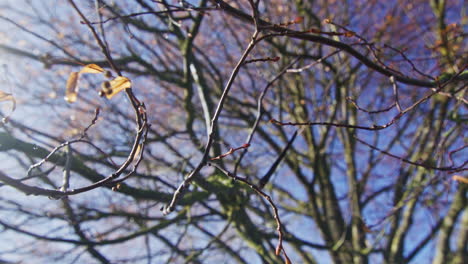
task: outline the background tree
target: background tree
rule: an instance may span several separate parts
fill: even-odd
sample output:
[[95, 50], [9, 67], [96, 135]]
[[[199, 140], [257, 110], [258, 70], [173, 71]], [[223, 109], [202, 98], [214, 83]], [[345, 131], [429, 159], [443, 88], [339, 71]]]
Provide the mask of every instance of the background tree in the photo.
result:
[[464, 1], [320, 1], [249, 0], [241, 1], [204, 0], [194, 1], [145, 0], [125, 1], [6, 1], [0, 6], [2, 78], [0, 97], [4, 120], [0, 133], [1, 168], [0, 223], [1, 238], [0, 261], [48, 263], [468, 263], [468, 236], [466, 119], [467, 115], [467, 19]]

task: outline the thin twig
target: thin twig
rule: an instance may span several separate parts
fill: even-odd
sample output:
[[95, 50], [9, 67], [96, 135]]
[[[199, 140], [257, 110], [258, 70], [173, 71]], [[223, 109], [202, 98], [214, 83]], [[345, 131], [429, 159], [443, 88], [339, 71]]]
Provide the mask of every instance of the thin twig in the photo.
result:
[[83, 135], [79, 138], [82, 139], [86, 136], [89, 129], [94, 125], [95, 125], [98, 119], [100, 113], [100, 109], [99, 107], [95, 109], [95, 113], [94, 117], [88, 126], [83, 130], [82, 134]]
[[463, 167], [467, 164], [468, 164], [468, 160], [466, 161], [461, 165], [457, 167], [450, 166], [448, 167], [439, 167], [431, 165], [426, 163], [427, 164], [412, 161], [403, 157], [398, 156], [387, 151], [383, 150], [364, 141], [356, 137], [354, 137], [356, 140], [372, 149], [380, 152], [386, 155], [399, 160], [406, 163], [428, 169], [443, 171], [456, 172], [464, 171], [468, 170], [468, 168]]
[[468, 144], [466, 144], [454, 150], [450, 151], [448, 156], [451, 166], [454, 166], [454, 162], [452, 156], [456, 153], [468, 147]]
[[312, 63], [307, 65], [300, 68], [294, 69], [288, 69], [287, 72], [290, 73], [299, 73], [320, 63], [326, 59], [334, 55], [339, 53], [342, 50], [336, 50], [336, 51], [329, 53], [329, 54], [318, 59]]
[[280, 60], [280, 57], [278, 56], [274, 57], [259, 58], [248, 60], [247, 59], [244, 63], [244, 64], [248, 64], [256, 62], [266, 62], [270, 61], [272, 62], [276, 62]]
[[393, 103], [389, 106], [385, 108], [376, 110], [368, 110], [361, 107], [357, 104], [357, 102], [350, 97], [348, 97], [345, 99], [352, 103], [354, 107], [359, 110], [369, 114], [376, 114], [380, 113], [387, 112], [394, 108], [396, 104], [394, 103]]
[[212, 160], [212, 161], [215, 160], [223, 159], [225, 157], [230, 155], [239, 150], [244, 149], [248, 149], [250, 146], [251, 145], [247, 143], [237, 148], [229, 148], [231, 149], [227, 152], [216, 157], [209, 159]]

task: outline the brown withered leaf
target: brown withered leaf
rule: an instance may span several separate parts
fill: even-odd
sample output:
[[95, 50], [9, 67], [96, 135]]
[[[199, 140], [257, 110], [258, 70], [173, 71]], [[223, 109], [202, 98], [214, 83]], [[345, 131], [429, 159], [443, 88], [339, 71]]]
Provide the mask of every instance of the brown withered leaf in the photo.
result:
[[64, 98], [68, 103], [72, 103], [76, 101], [77, 97], [78, 89], [77, 82], [78, 84], [79, 73], [77, 72], [71, 72], [67, 81], [66, 87], [66, 91], [65, 98]]
[[104, 93], [107, 99], [110, 99], [115, 95], [121, 91], [128, 88], [131, 88], [131, 81], [127, 77], [119, 76], [114, 79], [110, 81], [110, 86], [108, 90]]

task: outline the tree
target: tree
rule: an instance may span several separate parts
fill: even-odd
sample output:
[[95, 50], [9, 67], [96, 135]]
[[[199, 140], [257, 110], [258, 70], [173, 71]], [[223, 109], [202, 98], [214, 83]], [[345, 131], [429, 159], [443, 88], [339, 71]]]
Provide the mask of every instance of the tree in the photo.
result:
[[45, 263], [436, 263], [466, 263], [468, 254], [468, 230], [466, 138], [467, 22], [463, 1], [316, 1], [252, 0], [234, 1], [212, 0], [187, 1], [147, 0], [123, 1], [67, 1], [9, 1], [1, 6], [3, 79], [0, 97], [4, 120], [0, 133], [0, 151], [4, 161], [0, 169], [0, 225], [3, 244], [0, 248], [0, 260]]

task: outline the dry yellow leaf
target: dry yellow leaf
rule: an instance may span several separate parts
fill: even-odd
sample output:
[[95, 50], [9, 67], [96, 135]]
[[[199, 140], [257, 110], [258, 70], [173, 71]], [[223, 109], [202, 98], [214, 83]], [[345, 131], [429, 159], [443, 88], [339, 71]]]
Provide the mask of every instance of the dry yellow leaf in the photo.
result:
[[73, 72], [71, 73], [67, 82], [65, 99], [68, 103], [72, 103], [76, 101], [78, 92], [78, 86], [77, 86], [80, 75], [84, 73], [94, 73], [92, 74], [101, 73], [105, 73], [105, 70], [98, 65], [96, 64], [88, 64], [83, 67], [79, 72]]
[[467, 184], [468, 184], [468, 178], [457, 175], [454, 175], [452, 178], [453, 180]]
[[95, 64], [88, 64], [80, 70], [80, 73], [101, 73], [105, 72], [105, 70], [99, 66]]
[[121, 91], [128, 88], [131, 88], [131, 81], [126, 77], [119, 76], [109, 82], [110, 86], [109, 88], [104, 91], [103, 92], [107, 99], [110, 99], [115, 95]]
[[10, 114], [6, 116], [3, 118], [3, 122], [6, 123], [8, 119], [11, 114], [12, 113], [13, 113], [16, 108], [16, 101], [12, 94], [1, 91], [0, 92], [0, 102], [7, 101], [11, 101], [12, 103], [12, 108]]
[[0, 91], [0, 101], [10, 101], [14, 100], [13, 96], [9, 93], [6, 93], [2, 91]]
[[75, 102], [77, 98], [78, 89], [77, 82], [78, 84], [79, 73], [77, 72], [72, 72], [69, 77], [66, 86], [66, 94], [64, 99], [69, 103], [71, 103]]
[[[80, 72], [73, 72], [71, 73], [67, 82], [65, 100], [70, 103], [76, 102], [78, 91], [78, 80], [81, 74], [86, 73], [101, 73], [107, 76], [111, 76], [110, 72], [106, 71], [98, 65], [94, 64], [88, 64], [81, 69]], [[124, 89], [131, 88], [131, 81], [125, 77], [119, 76], [114, 79], [103, 83], [103, 87], [100, 93], [101, 96], [105, 95], [107, 99], [111, 99], [115, 95]]]

